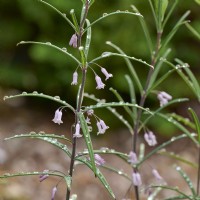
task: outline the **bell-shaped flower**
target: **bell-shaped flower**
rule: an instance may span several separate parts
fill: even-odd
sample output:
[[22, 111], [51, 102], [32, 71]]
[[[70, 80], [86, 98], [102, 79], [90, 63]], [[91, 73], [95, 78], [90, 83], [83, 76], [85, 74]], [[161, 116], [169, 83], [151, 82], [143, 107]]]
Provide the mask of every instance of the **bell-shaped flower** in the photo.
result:
[[78, 83], [78, 74], [76, 70], [73, 74], [73, 80], [71, 84], [72, 85], [77, 85]]
[[97, 122], [98, 133], [96, 134], [104, 134], [107, 129], [109, 128], [105, 123], [103, 120], [101, 120]]
[[91, 124], [90, 119], [88, 116], [86, 119], [86, 123], [89, 124]]
[[57, 192], [57, 187], [55, 187], [52, 189], [51, 200], [54, 200], [56, 192]]
[[100, 77], [97, 75], [96, 74], [95, 78], [97, 85], [96, 89], [104, 89], [105, 85], [102, 81]]
[[42, 172], [44, 173], [39, 176], [39, 181], [41, 182], [47, 179], [49, 176], [48, 174], [49, 170], [45, 170]]
[[106, 79], [104, 80], [110, 79], [108, 78], [113, 77], [113, 75], [107, 72], [108, 71], [104, 68], [101, 68], [101, 72], [106, 76]]
[[172, 96], [167, 93], [163, 91], [158, 93], [157, 97], [160, 102], [160, 107], [161, 107], [168, 103], [168, 101], [172, 99]]
[[73, 34], [70, 40], [69, 45], [75, 48], [77, 48], [77, 43], [78, 39], [76, 34]]
[[155, 180], [161, 181], [159, 180], [163, 180], [163, 178], [164, 177], [160, 176], [159, 172], [155, 169], [153, 169], [152, 172], [153, 176], [157, 179]]
[[136, 153], [132, 151], [131, 150], [129, 154], [129, 158], [128, 162], [130, 162], [132, 164], [136, 164], [138, 161]]
[[142, 182], [140, 174], [137, 172], [133, 172], [132, 176], [133, 180], [133, 184], [136, 186], [141, 186], [142, 184]]
[[62, 118], [61, 120], [62, 116], [62, 111], [58, 109], [55, 111], [54, 119], [52, 120], [55, 124], [56, 123], [60, 125], [62, 122], [63, 124]]
[[144, 135], [144, 138], [146, 142], [147, 142], [149, 146], [155, 146], [157, 143], [156, 136], [152, 133], [154, 132], [148, 131], [150, 132], [146, 132]]
[[77, 123], [75, 129], [75, 134], [73, 134], [73, 137], [79, 138], [83, 136], [80, 134], [80, 130], [81, 126], [80, 128], [80, 123]]
[[89, 109], [87, 112], [88, 113], [86, 114], [90, 116], [94, 114], [94, 110], [93, 109]]
[[100, 166], [105, 164], [105, 160], [98, 154], [94, 154], [95, 161], [96, 165]]

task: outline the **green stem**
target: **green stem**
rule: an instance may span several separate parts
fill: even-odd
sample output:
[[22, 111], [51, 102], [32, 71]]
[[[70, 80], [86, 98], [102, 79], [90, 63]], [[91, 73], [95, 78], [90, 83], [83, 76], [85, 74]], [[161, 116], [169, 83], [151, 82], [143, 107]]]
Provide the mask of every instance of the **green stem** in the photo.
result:
[[[142, 111], [140, 108], [138, 111], [136, 120], [134, 126], [134, 133], [132, 137], [133, 151], [134, 152], [137, 154], [137, 141], [139, 130], [139, 125], [142, 113]], [[147, 78], [147, 79], [143, 93], [140, 100], [139, 106], [143, 107], [147, 96], [147, 92], [149, 85], [153, 72], [153, 68], [150, 68]], [[156, 63], [156, 59], [160, 46], [161, 39], [162, 33], [162, 32], [158, 32], [157, 34], [157, 38], [156, 49], [154, 55], [153, 55], [151, 64], [154, 68]], [[138, 186], [135, 186], [135, 192], [136, 200], [139, 200], [139, 195]], [[136, 172], [139, 171], [137, 167], [133, 169], [135, 173]]]
[[198, 156], [198, 170], [197, 183], [197, 196], [199, 196], [199, 191], [200, 177], [200, 146], [198, 146], [198, 151], [199, 149]]
[[[85, 82], [86, 80], [87, 67], [88, 66], [84, 65], [82, 67], [82, 79], [81, 88], [80, 88], [78, 96], [79, 96], [76, 113], [75, 118], [75, 126], [77, 122], [78, 124], [78, 113], [80, 112], [84, 95]], [[83, 33], [83, 29], [88, 12], [89, 8], [89, 2], [90, 1], [86, 0], [85, 8], [83, 18], [81, 19], [79, 31], [78, 38], [78, 47], [82, 46], [81, 45], [81, 40]], [[73, 138], [72, 147], [72, 152], [70, 165], [69, 176], [71, 177], [71, 181], [72, 179], [74, 168], [74, 164], [76, 152], [76, 145], [77, 141], [76, 137]], [[69, 200], [70, 196], [70, 192], [71, 192], [69, 188], [67, 188], [66, 200]]]
[[[78, 104], [77, 107], [77, 111], [75, 118], [75, 124], [78, 123], [78, 116], [77, 112], [78, 113], [80, 112], [83, 98], [85, 83], [86, 79], [86, 75], [87, 69], [85, 65], [82, 69], [82, 79], [81, 88], [79, 94]], [[75, 137], [73, 138], [72, 147], [72, 152], [70, 166], [69, 175], [72, 179], [74, 169], [74, 165], [76, 150], [76, 146], [77, 138]], [[67, 188], [66, 200], [69, 200], [70, 196], [70, 190], [71, 189]]]

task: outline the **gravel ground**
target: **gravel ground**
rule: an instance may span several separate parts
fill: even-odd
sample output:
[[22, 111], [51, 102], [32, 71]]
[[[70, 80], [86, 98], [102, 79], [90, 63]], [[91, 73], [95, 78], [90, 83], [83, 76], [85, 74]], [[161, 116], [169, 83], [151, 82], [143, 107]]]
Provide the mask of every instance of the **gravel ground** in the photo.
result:
[[[19, 139], [3, 142], [2, 139], [16, 134], [27, 133], [31, 131], [44, 131], [47, 133], [56, 133], [69, 135], [70, 127], [66, 127], [66, 123], [60, 126], [55, 124], [51, 121], [53, 116], [31, 106], [20, 106], [24, 104], [23, 100], [14, 104], [11, 101], [9, 104], [2, 101], [0, 103], [0, 110], [1, 114], [0, 119], [0, 174], [17, 172], [40, 171], [45, 169], [56, 170], [67, 172], [69, 168], [69, 159], [61, 152], [49, 144], [38, 140], [23, 139]], [[30, 177], [19, 177], [8, 179], [0, 179], [0, 200], [46, 200], [51, 199], [51, 189], [61, 180], [57, 178], [51, 177], [41, 183], [40, 184], [38, 175]], [[87, 167], [83, 166], [77, 165], [74, 173], [73, 188], [72, 193], [76, 193], [81, 200], [107, 200], [112, 199]], [[141, 169], [143, 184], [142, 189], [144, 192], [146, 186], [155, 182], [151, 172], [152, 168], [156, 168], [160, 173], [168, 184], [176, 185], [184, 191], [190, 191], [180, 176], [173, 167], [174, 161], [164, 156], [157, 155], [149, 159]], [[106, 136], [94, 137], [94, 148], [98, 149], [102, 147], [112, 148], [124, 152], [129, 152], [131, 143], [128, 132], [124, 129], [113, 132], [108, 132]], [[118, 200], [123, 199], [126, 192], [130, 186], [130, 183], [127, 179], [105, 169], [101, 169], [103, 173], [106, 177], [114, 192]], [[195, 162], [197, 158], [196, 150], [189, 140], [184, 139], [172, 145], [167, 149], [170, 151], [175, 151], [189, 160]], [[111, 165], [131, 175], [131, 170], [129, 166], [114, 156], [109, 156], [103, 155], [104, 159], [106, 160], [106, 164]], [[66, 190], [64, 180], [59, 183], [56, 199], [65, 199], [65, 194]], [[181, 166], [189, 175], [193, 181], [196, 181], [196, 169], [192, 168], [185, 164]], [[85, 146], [81, 138], [78, 142], [78, 151], [84, 150]], [[157, 199], [162, 199], [172, 194], [164, 190]], [[72, 117], [68, 116], [63, 119], [68, 124], [72, 123]], [[127, 193], [126, 199], [134, 199], [134, 197]], [[147, 199], [145, 195], [142, 199]], [[182, 163], [175, 162], [179, 165]], [[141, 142], [144, 139], [140, 138]]]

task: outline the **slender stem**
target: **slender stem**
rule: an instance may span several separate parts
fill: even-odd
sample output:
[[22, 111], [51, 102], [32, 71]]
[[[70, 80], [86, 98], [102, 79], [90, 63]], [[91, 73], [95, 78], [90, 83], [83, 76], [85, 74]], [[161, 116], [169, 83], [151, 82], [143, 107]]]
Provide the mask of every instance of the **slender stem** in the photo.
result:
[[[81, 88], [80, 88], [78, 96], [79, 96], [75, 118], [75, 124], [78, 123], [78, 112], [80, 112], [82, 104], [84, 92], [85, 84], [86, 80], [87, 66], [82, 66], [82, 77]], [[87, 0], [85, 6], [85, 11], [82, 19], [80, 23], [80, 25], [78, 37], [78, 47], [82, 46], [81, 45], [81, 39], [83, 34], [82, 33], [86, 18], [88, 13], [89, 7], [89, 1]], [[70, 166], [69, 175], [71, 178], [72, 179], [74, 168], [74, 164], [76, 152], [76, 148], [77, 138], [75, 137], [73, 138], [72, 147], [72, 152]], [[67, 188], [66, 199], [67, 200], [69, 200], [70, 196], [70, 192], [71, 192], [69, 188]]]
[[198, 146], [198, 151], [199, 149], [198, 156], [198, 170], [197, 183], [197, 190], [196, 188], [197, 192], [197, 196], [199, 196], [199, 192], [200, 178], [200, 146]]
[[[79, 98], [77, 108], [77, 112], [75, 118], [75, 124], [78, 123], [78, 117], [77, 113], [80, 112], [83, 98], [85, 84], [86, 78], [86, 74], [87, 70], [85, 66], [82, 69], [82, 79], [81, 88], [79, 94]], [[73, 138], [72, 149], [71, 161], [70, 165], [69, 176], [72, 177], [73, 175], [74, 165], [76, 150], [76, 141], [77, 141], [76, 137]], [[70, 196], [70, 190], [71, 189], [67, 188], [66, 200], [69, 200]]]
[[[134, 133], [132, 139], [133, 149], [133, 153], [134, 151], [137, 155], [137, 142], [139, 126], [140, 118], [141, 120], [142, 111], [140, 108], [138, 111], [136, 120], [134, 126]], [[143, 93], [140, 100], [139, 106], [143, 107], [147, 96], [147, 90], [149, 86], [150, 81], [153, 73], [153, 68], [150, 68], [149, 72], [148, 73], [147, 79]], [[156, 59], [160, 46], [161, 39], [162, 33], [163, 32], [158, 32], [157, 35], [156, 49], [155, 52], [152, 57], [152, 58], [151, 64], [154, 68], [156, 63]], [[139, 193], [138, 186], [135, 186], [135, 192], [136, 200], [139, 200]], [[137, 168], [133, 168], [134, 172], [137, 172], [138, 170]]]

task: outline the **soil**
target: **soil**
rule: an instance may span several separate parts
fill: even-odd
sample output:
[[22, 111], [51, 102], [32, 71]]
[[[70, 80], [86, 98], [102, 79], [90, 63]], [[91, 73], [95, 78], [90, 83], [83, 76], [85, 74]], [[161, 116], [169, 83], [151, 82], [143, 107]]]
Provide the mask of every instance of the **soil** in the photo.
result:
[[[63, 119], [64, 123], [60, 126], [52, 122], [55, 109], [49, 108], [50, 113], [44, 112], [44, 109], [32, 106], [22, 100], [18, 102], [0, 102], [0, 157], [0, 174], [8, 173], [36, 171], [42, 171], [46, 169], [53, 170], [57, 170], [66, 173], [69, 169], [69, 159], [65, 154], [49, 144], [42, 141], [31, 139], [18, 139], [7, 141], [3, 141], [4, 138], [23, 133], [44, 131], [47, 133], [54, 133], [70, 137], [70, 126], [73, 122], [73, 118], [70, 114], [64, 113]], [[58, 184], [58, 189], [55, 199], [65, 199], [66, 188], [64, 181], [57, 178], [51, 177], [40, 183], [38, 175], [29, 177], [18, 177], [7, 179], [0, 179], [0, 200], [46, 200], [51, 199], [51, 191], [54, 186]], [[140, 170], [142, 176], [143, 184], [141, 188], [141, 193], [144, 193], [149, 185], [156, 182], [151, 172], [153, 167], [157, 169], [167, 184], [174, 186], [178, 186], [184, 192], [190, 192], [188, 186], [184, 183], [183, 179], [174, 168], [174, 164], [180, 165], [187, 173], [193, 182], [196, 182], [196, 169], [168, 157], [159, 155], [154, 155], [142, 167]], [[112, 199], [91, 171], [85, 166], [81, 165], [77, 165], [74, 172], [72, 194], [78, 194], [78, 199], [85, 200], [108, 200]], [[95, 149], [99, 149], [103, 146], [127, 153], [129, 153], [131, 144], [130, 136], [127, 130], [122, 129], [114, 131], [108, 130], [105, 135], [93, 136], [93, 145]], [[131, 182], [119, 175], [101, 167], [100, 169], [106, 177], [118, 200], [127, 199], [134, 199], [130, 191], [134, 192], [132, 187], [130, 190]], [[166, 150], [175, 152], [192, 162], [197, 162], [197, 151], [191, 141], [187, 139], [183, 139], [170, 145]], [[131, 167], [118, 158], [114, 156], [103, 155], [107, 165], [113, 166], [126, 173], [131, 176]], [[157, 199], [163, 199], [172, 195], [172, 192], [164, 190], [160, 194]], [[77, 152], [82, 151], [85, 147], [83, 139], [79, 139]], [[139, 142], [144, 142], [142, 136]], [[148, 199], [144, 194], [142, 199]], [[153, 148], [147, 148], [147, 152]]]

